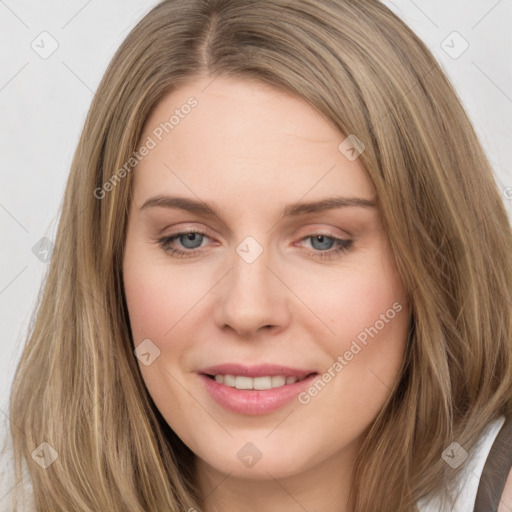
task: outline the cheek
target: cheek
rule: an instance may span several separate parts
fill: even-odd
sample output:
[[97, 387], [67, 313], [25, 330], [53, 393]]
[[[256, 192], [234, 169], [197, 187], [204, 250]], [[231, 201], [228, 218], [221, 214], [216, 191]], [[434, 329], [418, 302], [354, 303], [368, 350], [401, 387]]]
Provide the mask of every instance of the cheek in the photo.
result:
[[134, 253], [125, 257], [124, 268], [124, 285], [130, 320], [135, 342], [140, 338], [147, 338], [164, 339], [176, 323], [197, 303], [199, 299], [208, 289], [207, 282], [200, 272], [190, 272], [188, 265], [173, 266], [172, 273], [169, 265], [160, 254], [158, 258], [146, 256], [139, 257]]
[[[318, 342], [330, 357], [323, 374], [323, 383], [310, 390], [302, 403], [315, 402], [317, 396], [322, 396], [313, 407], [326, 407], [333, 410], [337, 421], [343, 421], [343, 416], [349, 411], [362, 422], [358, 426], [368, 424], [385, 402], [398, 376], [405, 352], [409, 322], [409, 310], [405, 292], [397, 272], [390, 260], [382, 257], [382, 252], [367, 253], [367, 258], [358, 259], [357, 264], [345, 267], [339, 276], [322, 280], [310, 279], [302, 288], [304, 294], [309, 289], [308, 298], [311, 309], [318, 312], [323, 323], [329, 327], [330, 335], [318, 337]], [[325, 328], [315, 317], [308, 321], [307, 329], [325, 332]]]
[[125, 273], [125, 291], [131, 326], [135, 344], [146, 338], [154, 339], [159, 338], [172, 326], [170, 312], [173, 311], [172, 296], [165, 287], [161, 286], [161, 280], [155, 280], [154, 272], [140, 272], [144, 269], [140, 267], [139, 268]]
[[[308, 330], [328, 332], [327, 338], [324, 334], [321, 339], [328, 341], [336, 351], [344, 349], [346, 343], [359, 336], [364, 339], [366, 330], [377, 324], [378, 330], [389, 331], [389, 327], [398, 314], [397, 310], [405, 306], [405, 297], [402, 285], [393, 267], [381, 261], [380, 256], [376, 253], [361, 258], [355, 263], [328, 274], [313, 273], [295, 280], [295, 290], [297, 294], [314, 314], [302, 316], [301, 322], [308, 322]], [[383, 329], [382, 318], [386, 323], [386, 329]]]
[[149, 365], [139, 364], [144, 382], [153, 400], [171, 426], [176, 419], [175, 415], [169, 411], [169, 397], [173, 396], [173, 401], [181, 412], [191, 407], [190, 398], [177, 383], [183, 376], [181, 372], [186, 365], [184, 358], [191, 346], [190, 338], [200, 306], [198, 301], [208, 288], [202, 276], [189, 271], [187, 265], [171, 267], [164, 257], [135, 246], [130, 253], [130, 245], [127, 241], [127, 249], [123, 266], [124, 287], [132, 334], [135, 347], [147, 338], [160, 350], [160, 356]]

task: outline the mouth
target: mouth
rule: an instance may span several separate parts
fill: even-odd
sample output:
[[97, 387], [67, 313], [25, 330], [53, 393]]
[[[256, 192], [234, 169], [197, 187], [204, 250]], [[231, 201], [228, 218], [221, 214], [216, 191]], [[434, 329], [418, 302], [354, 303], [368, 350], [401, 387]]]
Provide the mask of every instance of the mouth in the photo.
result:
[[258, 390], [262, 391], [281, 387], [305, 380], [314, 375], [318, 375], [318, 372], [312, 372], [302, 377], [279, 375], [252, 377], [240, 375], [224, 374], [203, 374], [208, 378], [226, 386], [240, 390]]
[[203, 369], [197, 372], [210, 396], [215, 402], [231, 412], [247, 415], [260, 415], [270, 413], [293, 401], [299, 394], [313, 384], [319, 373], [311, 370], [305, 370], [275, 365], [246, 366], [235, 364], [226, 364]]

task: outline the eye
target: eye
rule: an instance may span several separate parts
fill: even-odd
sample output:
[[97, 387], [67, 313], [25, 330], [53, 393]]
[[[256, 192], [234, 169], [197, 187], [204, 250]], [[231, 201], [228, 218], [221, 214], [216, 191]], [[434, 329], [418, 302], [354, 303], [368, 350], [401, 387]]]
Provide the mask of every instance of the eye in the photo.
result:
[[[166, 252], [178, 258], [185, 258], [195, 256], [201, 247], [203, 240], [211, 238], [205, 233], [198, 230], [181, 232], [168, 236], [162, 238], [157, 241], [160, 247]], [[331, 259], [349, 250], [353, 241], [321, 233], [315, 233], [302, 238], [301, 241], [311, 239], [311, 245], [313, 249], [307, 251], [310, 255], [324, 259]], [[183, 249], [172, 246], [177, 240]]]
[[321, 233], [314, 233], [316, 234], [309, 235], [301, 239], [301, 241], [310, 239], [314, 251], [309, 251], [312, 256], [321, 258], [322, 259], [331, 259], [343, 253], [348, 252], [353, 242], [353, 241]]
[[[198, 231], [189, 231], [187, 232], [181, 232], [170, 236], [164, 237], [158, 240], [158, 243], [163, 250], [177, 257], [185, 258], [194, 255], [192, 253], [201, 246], [201, 244], [205, 237], [209, 238], [206, 233]], [[186, 250], [182, 250], [171, 246], [177, 239]]]

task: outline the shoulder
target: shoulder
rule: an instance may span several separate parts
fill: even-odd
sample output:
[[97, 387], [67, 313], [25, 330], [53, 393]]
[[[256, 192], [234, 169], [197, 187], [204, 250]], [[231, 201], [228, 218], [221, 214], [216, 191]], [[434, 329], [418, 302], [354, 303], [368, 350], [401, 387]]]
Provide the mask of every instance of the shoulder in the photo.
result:
[[[478, 440], [468, 454], [461, 446], [456, 447], [464, 454], [463, 460], [466, 461], [456, 478], [453, 489], [444, 488], [423, 498], [417, 502], [418, 512], [466, 512], [473, 509], [483, 469], [492, 446], [496, 438], [505, 422], [505, 417], [502, 416], [488, 424], [482, 432]], [[509, 512], [511, 509], [504, 508], [505, 512]], [[507, 499], [504, 494], [503, 500]]]
[[0, 512], [12, 512], [13, 508], [13, 493], [18, 492], [19, 500], [23, 500], [22, 504], [15, 509], [22, 512], [31, 512], [36, 510], [33, 497], [33, 491], [28, 470], [24, 460], [21, 479], [16, 479], [15, 475], [14, 454], [11, 436], [5, 418], [0, 425]]

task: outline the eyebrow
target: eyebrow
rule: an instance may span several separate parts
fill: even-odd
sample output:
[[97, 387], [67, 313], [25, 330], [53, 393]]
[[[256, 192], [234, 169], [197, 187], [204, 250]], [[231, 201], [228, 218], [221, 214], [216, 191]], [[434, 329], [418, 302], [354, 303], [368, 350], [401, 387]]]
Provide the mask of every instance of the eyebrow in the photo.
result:
[[[291, 217], [328, 210], [345, 207], [351, 207], [372, 208], [376, 207], [376, 201], [363, 198], [351, 197], [330, 197], [318, 201], [310, 202], [299, 202], [285, 206], [281, 213], [280, 218]], [[220, 217], [216, 212], [214, 206], [206, 202], [178, 196], [158, 195], [145, 201], [140, 210], [146, 209], [152, 207], [174, 208], [179, 209], [200, 215]]]

